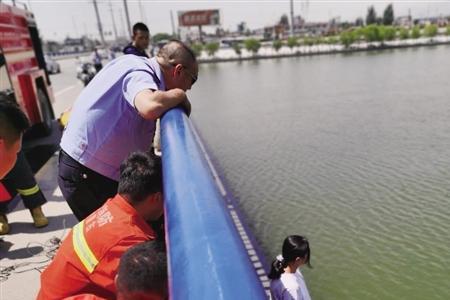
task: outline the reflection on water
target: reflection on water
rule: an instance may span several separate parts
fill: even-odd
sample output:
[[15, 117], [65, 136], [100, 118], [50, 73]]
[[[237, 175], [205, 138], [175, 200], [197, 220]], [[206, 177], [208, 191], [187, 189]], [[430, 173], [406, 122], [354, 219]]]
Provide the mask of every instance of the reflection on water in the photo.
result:
[[312, 243], [312, 269], [304, 271], [313, 299], [450, 299], [450, 84], [450, 46], [342, 55], [334, 55], [207, 65], [201, 67], [199, 84], [190, 92], [194, 107], [193, 118], [217, 162], [267, 256], [272, 257], [279, 253], [285, 235], [297, 233], [306, 235]]

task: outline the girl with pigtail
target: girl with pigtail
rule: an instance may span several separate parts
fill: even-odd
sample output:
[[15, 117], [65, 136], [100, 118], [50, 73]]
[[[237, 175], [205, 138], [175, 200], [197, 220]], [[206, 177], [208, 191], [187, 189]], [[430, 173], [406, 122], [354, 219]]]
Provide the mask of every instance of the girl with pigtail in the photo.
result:
[[282, 255], [278, 255], [276, 259], [272, 263], [271, 270], [268, 276], [271, 280], [270, 286], [272, 298], [274, 300], [309, 300], [311, 299], [302, 274], [300, 271], [300, 267], [306, 264], [307, 266], [311, 268], [310, 261], [311, 252], [308, 241], [305, 237], [297, 235], [292, 235], [285, 238], [282, 249]]

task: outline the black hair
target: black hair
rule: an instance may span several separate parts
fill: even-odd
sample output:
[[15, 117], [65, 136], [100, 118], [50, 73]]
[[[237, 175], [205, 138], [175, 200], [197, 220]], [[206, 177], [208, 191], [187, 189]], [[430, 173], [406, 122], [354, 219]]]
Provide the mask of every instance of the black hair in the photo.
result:
[[149, 30], [147, 26], [143, 23], [141, 22], [139, 22], [134, 24], [132, 29], [133, 33], [134, 36], [136, 34], [138, 30], [141, 31], [145, 32], [149, 32]]
[[118, 188], [118, 193], [122, 195], [128, 196], [127, 199], [134, 203], [141, 202], [150, 195], [162, 191], [162, 174], [161, 159], [150, 152], [145, 153], [141, 152], [136, 152], [129, 155], [127, 159], [123, 161], [120, 167], [120, 176]]
[[275, 259], [272, 263], [270, 272], [268, 276], [271, 279], [279, 279], [284, 270], [288, 265], [291, 262], [295, 261], [296, 258], [306, 258], [306, 263], [311, 269], [312, 267], [310, 263], [311, 252], [308, 241], [305, 237], [297, 235], [292, 235], [285, 238], [282, 249], [282, 259]]
[[27, 118], [23, 112], [14, 100], [9, 96], [3, 93], [0, 93], [0, 138], [2, 138], [9, 144], [13, 143], [19, 139], [21, 134], [29, 127], [29, 122]]
[[122, 293], [139, 292], [154, 292], [162, 294], [166, 294], [167, 288], [167, 262], [164, 242], [149, 241], [147, 242], [140, 243], [128, 249], [121, 258], [118, 269], [117, 290]]
[[188, 46], [180, 40], [173, 39], [168, 42], [158, 51], [157, 56], [163, 59], [166, 65], [174, 65], [180, 63], [184, 65], [188, 65], [195, 64], [197, 61], [196, 56], [193, 50]]

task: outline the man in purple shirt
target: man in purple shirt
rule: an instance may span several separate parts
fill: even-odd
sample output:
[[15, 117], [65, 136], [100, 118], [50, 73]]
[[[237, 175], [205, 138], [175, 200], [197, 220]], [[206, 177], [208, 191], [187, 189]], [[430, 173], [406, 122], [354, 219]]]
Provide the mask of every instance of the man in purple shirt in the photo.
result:
[[144, 51], [148, 48], [150, 39], [150, 35], [148, 27], [143, 23], [139, 22], [133, 25], [133, 31], [132, 42], [126, 46], [123, 50], [123, 54], [132, 54], [134, 55], [148, 57], [147, 53]]
[[64, 197], [77, 218], [81, 220], [97, 209], [109, 198], [117, 194], [117, 185], [120, 163], [132, 152], [150, 150], [155, 130], [155, 120], [170, 108], [180, 105], [190, 114], [190, 103], [185, 92], [190, 89], [197, 79], [198, 65], [193, 51], [180, 41], [171, 41], [160, 49], [156, 57], [150, 59], [133, 55], [125, 55], [110, 62], [102, 69], [82, 92], [74, 104], [70, 119], [61, 141], [58, 182]]

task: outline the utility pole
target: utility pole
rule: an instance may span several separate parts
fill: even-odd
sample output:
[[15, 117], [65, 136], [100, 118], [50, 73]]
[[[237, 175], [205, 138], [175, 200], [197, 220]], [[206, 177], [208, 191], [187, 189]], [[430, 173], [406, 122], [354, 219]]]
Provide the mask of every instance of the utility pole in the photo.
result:
[[173, 11], [171, 10], [170, 10], [171, 21], [172, 31], [172, 35], [175, 36], [176, 34], [175, 28], [173, 15]]
[[118, 38], [118, 36], [116, 26], [113, 10], [112, 4], [111, 2], [109, 3], [110, 7], [111, 16], [113, 24], [113, 28], [116, 42]]
[[291, 23], [291, 36], [294, 36], [294, 5], [293, 0], [291, 0], [290, 3], [290, 7]]
[[129, 37], [132, 36], [132, 32], [131, 30], [129, 14], [128, 10], [127, 1], [125, 0], [123, 0], [125, 10], [126, 20], [128, 31], [128, 35]]
[[97, 4], [96, 0], [93, 0], [94, 8], [95, 8], [96, 16], [98, 24], [98, 28], [100, 35], [101, 41], [103, 46], [105, 46], [105, 40], [104, 38], [102, 26], [99, 13], [98, 10]]

